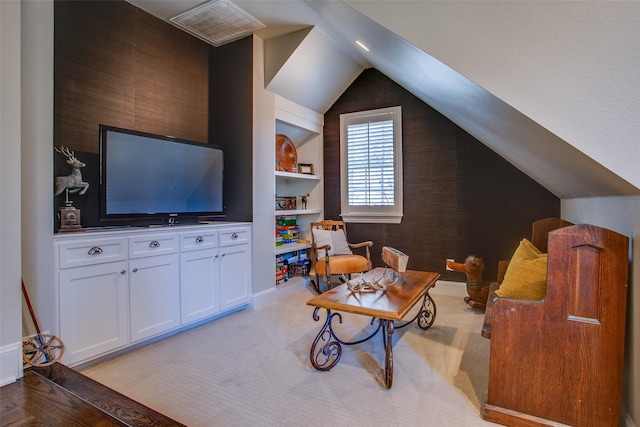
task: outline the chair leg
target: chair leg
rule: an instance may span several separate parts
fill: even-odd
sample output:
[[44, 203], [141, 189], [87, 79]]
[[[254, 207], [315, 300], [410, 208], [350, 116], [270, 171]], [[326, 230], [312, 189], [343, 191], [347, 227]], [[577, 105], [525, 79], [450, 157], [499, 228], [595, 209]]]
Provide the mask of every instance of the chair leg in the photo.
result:
[[316, 292], [321, 293], [322, 293], [321, 289], [322, 283], [322, 275], [321, 275], [314, 271], [311, 278], [310, 283], [312, 285]]
[[316, 276], [314, 280], [314, 278], [310, 278], [309, 283], [314, 290], [319, 293], [318, 277]]
[[326, 276], [316, 274], [310, 281], [311, 286], [315, 289], [315, 291], [319, 293], [324, 293], [321, 290], [323, 279], [324, 276], [324, 281], [326, 286], [326, 290], [330, 290], [330, 279]]

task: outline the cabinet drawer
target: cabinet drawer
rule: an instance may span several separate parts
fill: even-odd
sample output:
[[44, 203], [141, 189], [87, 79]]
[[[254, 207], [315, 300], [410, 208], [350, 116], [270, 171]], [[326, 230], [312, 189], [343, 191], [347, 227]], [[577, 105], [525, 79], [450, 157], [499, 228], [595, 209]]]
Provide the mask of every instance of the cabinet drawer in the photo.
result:
[[132, 237], [129, 238], [129, 258], [136, 258], [159, 255], [175, 253], [178, 251], [178, 238], [176, 234], [159, 234], [155, 235], [144, 235]]
[[103, 238], [105, 239], [85, 240], [63, 242], [59, 244], [59, 268], [62, 269], [110, 262], [126, 260], [128, 253], [127, 238]]
[[186, 251], [214, 248], [218, 246], [218, 231], [214, 230], [208, 230], [206, 231], [184, 233], [180, 234], [180, 251]]
[[231, 228], [225, 229], [220, 231], [220, 246], [226, 246], [240, 244], [249, 243], [250, 237], [249, 228], [245, 227], [240, 227], [238, 228]]

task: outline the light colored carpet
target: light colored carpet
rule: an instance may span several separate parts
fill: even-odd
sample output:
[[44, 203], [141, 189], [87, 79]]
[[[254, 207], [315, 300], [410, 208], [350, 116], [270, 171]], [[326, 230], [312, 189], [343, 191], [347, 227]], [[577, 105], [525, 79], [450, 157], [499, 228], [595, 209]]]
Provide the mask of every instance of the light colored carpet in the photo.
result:
[[[190, 426], [319, 426], [329, 424], [339, 426], [472, 426], [495, 425], [481, 419], [480, 408], [486, 397], [488, 366], [489, 341], [479, 336], [484, 314], [468, 307], [462, 299], [466, 292], [463, 284], [440, 283], [430, 292], [438, 307], [434, 326], [425, 332], [414, 324], [395, 331], [393, 342], [393, 388], [384, 389], [384, 353], [381, 334], [360, 345], [343, 347], [342, 359], [330, 372], [315, 371], [309, 360], [310, 347], [325, 318], [324, 310], [320, 311], [321, 319], [317, 322], [312, 319], [313, 308], [305, 303], [314, 295], [310, 289], [300, 289], [281, 298], [275, 303], [257, 310], [244, 310], [162, 341], [85, 369], [82, 373], [154, 409]], [[343, 324], [333, 325], [342, 340], [361, 332], [370, 320], [361, 316], [345, 315]]]

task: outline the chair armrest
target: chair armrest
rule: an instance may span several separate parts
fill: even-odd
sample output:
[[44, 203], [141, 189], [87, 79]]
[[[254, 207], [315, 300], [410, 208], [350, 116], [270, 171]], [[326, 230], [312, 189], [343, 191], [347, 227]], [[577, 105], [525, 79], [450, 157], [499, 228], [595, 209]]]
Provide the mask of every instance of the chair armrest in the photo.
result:
[[349, 247], [354, 248], [369, 247], [373, 246], [373, 242], [371, 241], [366, 241], [364, 242], [359, 243], [351, 244], [353, 243], [348, 243]]
[[[313, 258], [318, 260], [316, 261], [320, 262], [318, 261], [324, 261], [328, 267], [329, 259], [329, 250], [331, 249], [331, 245], [327, 244], [322, 246], [318, 246], [314, 244], [313, 245], [312, 247], [313, 251]], [[319, 257], [318, 252], [318, 251], [323, 249], [325, 250], [324, 255], [324, 257]]]
[[356, 243], [354, 244], [348, 243], [349, 248], [360, 248], [364, 247], [365, 249], [365, 258], [367, 259], [368, 265], [368, 267], [369, 271], [372, 267], [370, 252], [369, 248], [373, 246], [373, 242], [371, 241], [364, 241], [366, 242]]
[[497, 280], [498, 283], [502, 283], [503, 280], [508, 266], [509, 265], [509, 261], [503, 260], [499, 261], [498, 265]]

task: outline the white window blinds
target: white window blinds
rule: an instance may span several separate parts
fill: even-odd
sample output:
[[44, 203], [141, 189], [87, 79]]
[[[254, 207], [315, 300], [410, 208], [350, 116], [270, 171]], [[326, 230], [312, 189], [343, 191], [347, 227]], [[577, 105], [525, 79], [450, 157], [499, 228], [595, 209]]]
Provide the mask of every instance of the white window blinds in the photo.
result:
[[390, 206], [394, 204], [394, 136], [392, 119], [351, 125], [347, 126], [348, 140], [347, 156], [348, 168], [348, 204], [355, 206]]
[[402, 191], [402, 151], [401, 106], [381, 109], [341, 114], [341, 215], [346, 222], [383, 222], [400, 223], [403, 214]]

